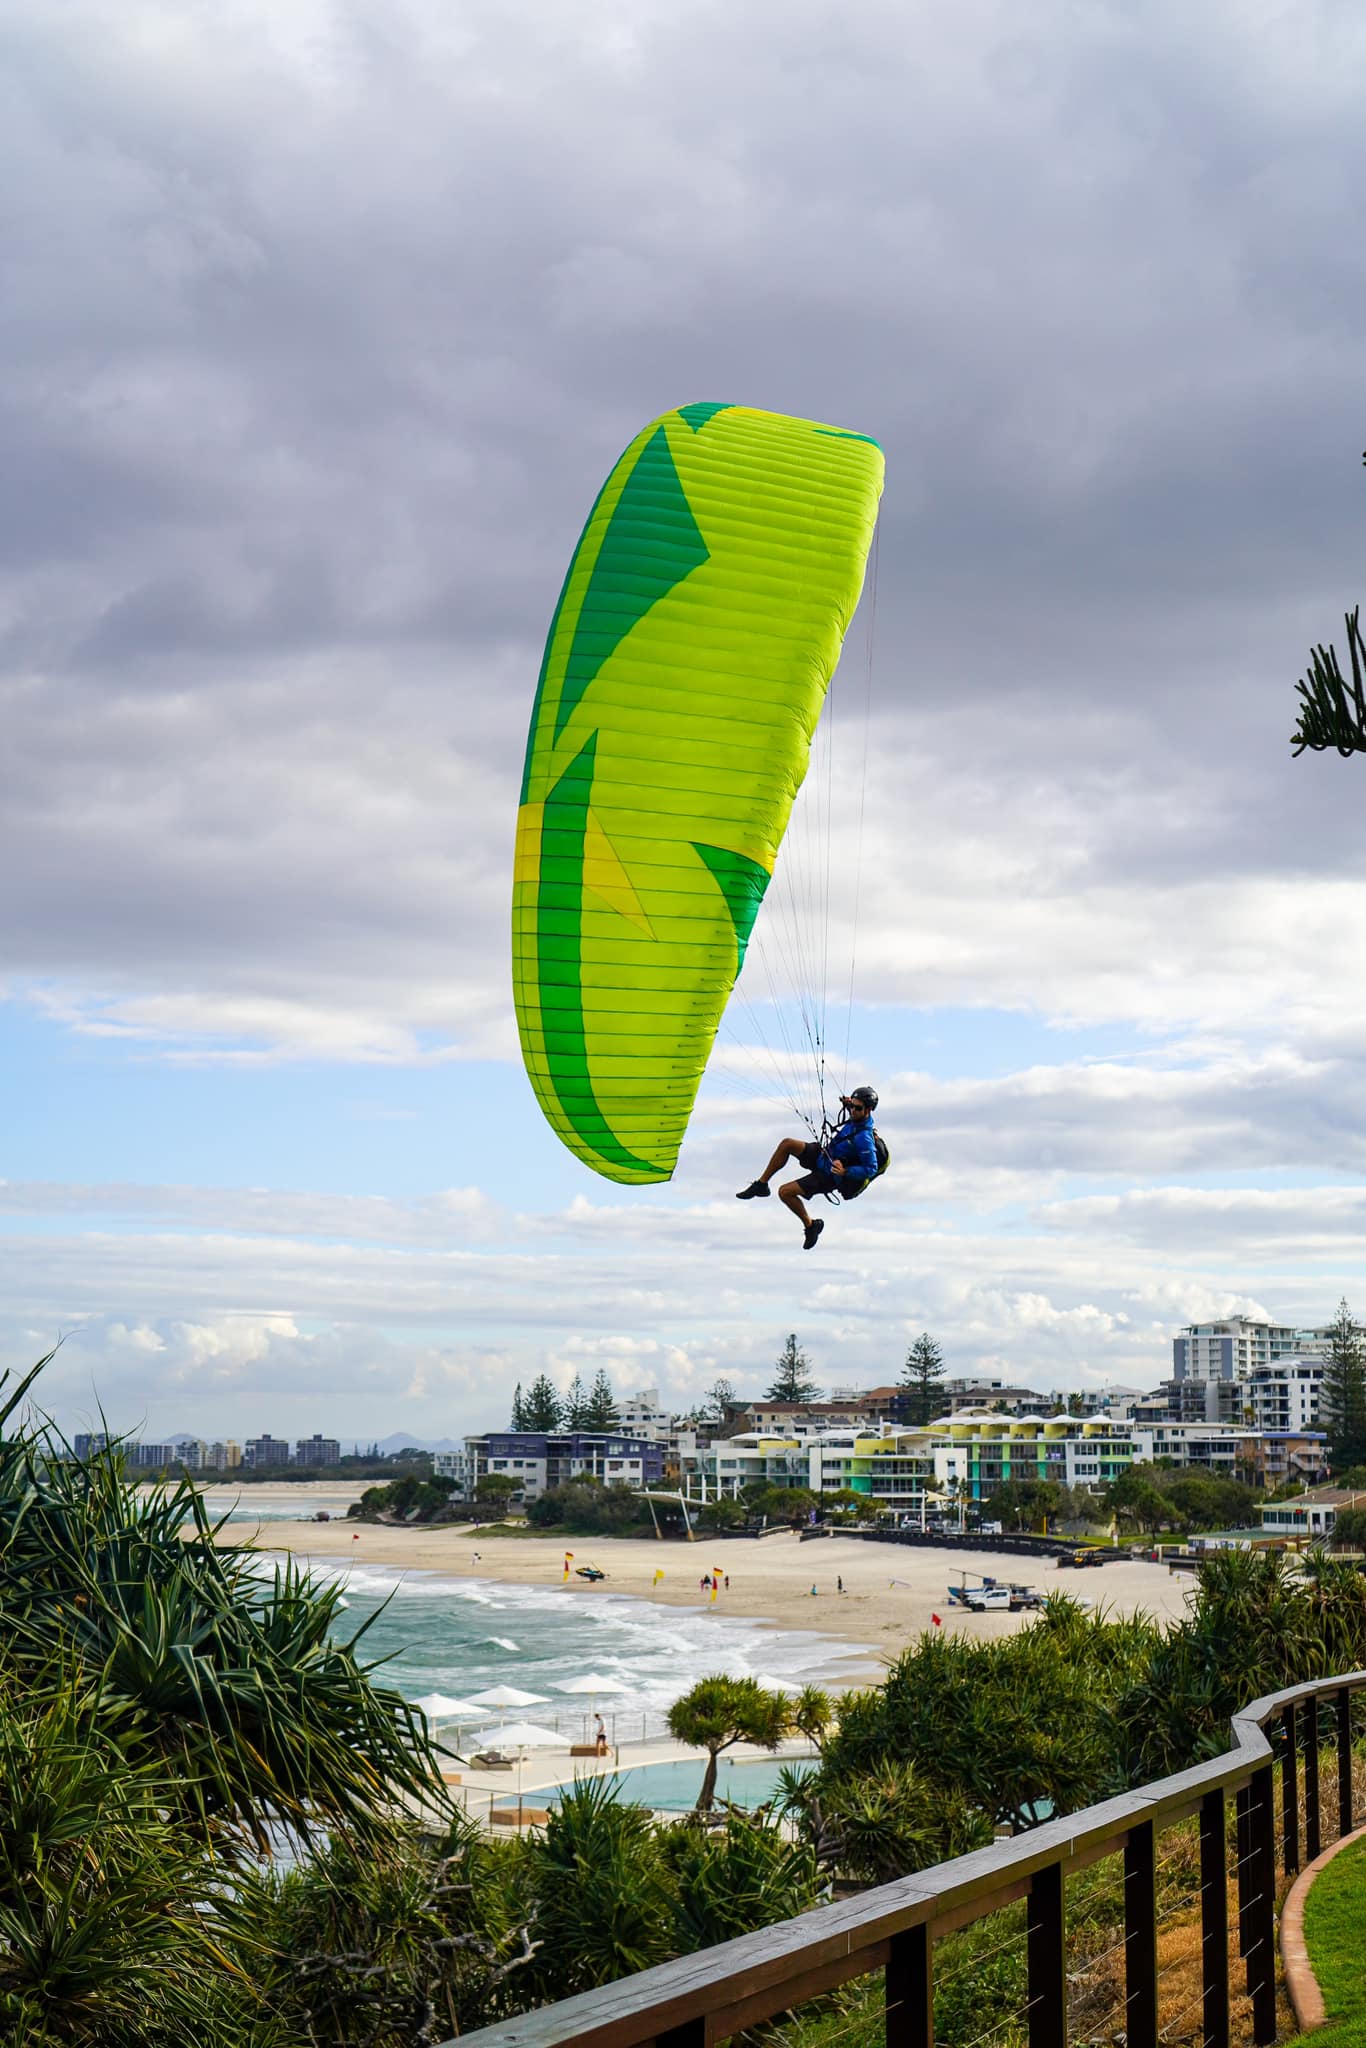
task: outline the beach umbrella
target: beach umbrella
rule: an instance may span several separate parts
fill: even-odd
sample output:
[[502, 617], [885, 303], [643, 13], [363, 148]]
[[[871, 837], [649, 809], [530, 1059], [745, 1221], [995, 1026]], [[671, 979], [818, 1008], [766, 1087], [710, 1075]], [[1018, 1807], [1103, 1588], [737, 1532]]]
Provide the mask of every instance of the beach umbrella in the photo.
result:
[[766, 1691], [793, 1694], [800, 1693], [803, 1689], [801, 1684], [776, 1676], [760, 1674], [752, 1674], [754, 1682]]
[[588, 1696], [622, 1694], [631, 1690], [630, 1686], [621, 1680], [605, 1675], [591, 1672], [580, 1677], [557, 1683], [556, 1690], [566, 1693]]
[[517, 1750], [518, 1825], [521, 1826], [523, 1763], [528, 1750], [565, 1746], [565, 1738], [555, 1731], [528, 1722], [514, 1722], [476, 1731], [466, 1739], [466, 1753], [472, 1752], [474, 1743], [487, 1748], [494, 1743]]
[[470, 1696], [470, 1704], [478, 1710], [506, 1710], [546, 1703], [546, 1697], [505, 1684], [498, 1684]]
[[489, 1709], [513, 1708], [545, 1703], [546, 1696], [539, 1695], [508, 1685], [496, 1685], [470, 1697], [470, 1703], [475, 1707]]
[[460, 1719], [477, 1719], [486, 1711], [484, 1707], [473, 1702], [453, 1698], [437, 1691], [416, 1699], [413, 1704], [432, 1722]]
[[596, 1696], [613, 1696], [628, 1693], [632, 1688], [624, 1682], [606, 1675], [591, 1672], [580, 1677], [557, 1683], [556, 1690], [564, 1693], [587, 1697], [588, 1705], [584, 1724], [586, 1728], [587, 1715], [595, 1713]]
[[499, 1724], [474, 1731], [465, 1738], [466, 1745], [497, 1743], [522, 1750], [551, 1747], [566, 1746], [566, 1738], [557, 1731], [524, 1721]]

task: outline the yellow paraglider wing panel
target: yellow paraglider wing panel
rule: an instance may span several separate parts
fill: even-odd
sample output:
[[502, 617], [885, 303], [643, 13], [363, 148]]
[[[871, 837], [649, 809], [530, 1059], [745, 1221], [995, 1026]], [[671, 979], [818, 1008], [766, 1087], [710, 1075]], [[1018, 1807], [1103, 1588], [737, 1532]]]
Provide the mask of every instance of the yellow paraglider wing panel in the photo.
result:
[[882, 481], [882, 454], [868, 438], [742, 407], [689, 405], [644, 429], [609, 476], [574, 555], [548, 637], [528, 742], [514, 881], [514, 994], [527, 1070], [546, 1116], [570, 1149], [598, 1172], [623, 1183], [662, 1180], [671, 1174], [703, 1072], [800, 787], [822, 702], [859, 594]]

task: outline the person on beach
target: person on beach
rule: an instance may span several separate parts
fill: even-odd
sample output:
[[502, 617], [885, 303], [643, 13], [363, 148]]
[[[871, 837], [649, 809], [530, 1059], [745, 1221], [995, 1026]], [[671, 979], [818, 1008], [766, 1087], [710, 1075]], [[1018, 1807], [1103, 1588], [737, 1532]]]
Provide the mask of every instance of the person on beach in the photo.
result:
[[596, 1753], [598, 1757], [606, 1756], [608, 1752], [608, 1741], [604, 1721], [602, 1716], [599, 1712], [595, 1717], [596, 1726], [595, 1731], [595, 1743]]
[[779, 1188], [779, 1198], [804, 1227], [803, 1249], [811, 1250], [825, 1228], [823, 1219], [811, 1219], [802, 1197], [838, 1193], [853, 1196], [879, 1175], [879, 1161], [874, 1138], [873, 1114], [878, 1104], [877, 1091], [862, 1085], [840, 1101], [848, 1113], [844, 1122], [824, 1141], [783, 1138], [761, 1176], [737, 1193], [737, 1199], [748, 1200], [770, 1196], [769, 1180], [787, 1163], [795, 1160], [805, 1171]]

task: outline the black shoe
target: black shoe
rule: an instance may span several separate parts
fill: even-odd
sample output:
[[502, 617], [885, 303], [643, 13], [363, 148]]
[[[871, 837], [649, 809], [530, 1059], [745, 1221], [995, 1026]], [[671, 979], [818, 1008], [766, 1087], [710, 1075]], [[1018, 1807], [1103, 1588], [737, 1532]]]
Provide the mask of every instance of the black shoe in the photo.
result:
[[804, 1237], [803, 1249], [808, 1250], [814, 1248], [825, 1226], [824, 1219], [815, 1219], [806, 1226]]
[[755, 1180], [745, 1189], [737, 1192], [736, 1199], [745, 1200], [762, 1197], [767, 1197], [772, 1193], [767, 1181]]

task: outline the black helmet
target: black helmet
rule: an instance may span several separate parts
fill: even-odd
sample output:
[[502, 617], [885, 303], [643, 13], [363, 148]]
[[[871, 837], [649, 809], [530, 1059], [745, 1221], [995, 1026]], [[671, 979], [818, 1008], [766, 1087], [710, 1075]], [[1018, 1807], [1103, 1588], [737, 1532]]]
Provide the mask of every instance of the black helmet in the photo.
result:
[[876, 1090], [869, 1086], [864, 1085], [855, 1088], [850, 1094], [842, 1099], [846, 1103], [856, 1102], [865, 1106], [870, 1113], [877, 1109], [879, 1097]]

